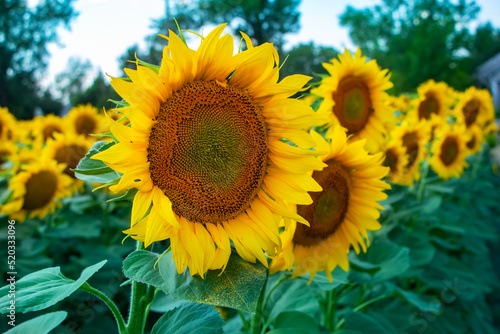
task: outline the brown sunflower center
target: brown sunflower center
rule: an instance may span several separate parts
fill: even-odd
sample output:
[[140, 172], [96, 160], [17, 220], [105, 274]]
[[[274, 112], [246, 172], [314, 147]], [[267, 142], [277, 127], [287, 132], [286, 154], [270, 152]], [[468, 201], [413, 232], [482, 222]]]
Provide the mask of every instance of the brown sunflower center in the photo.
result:
[[75, 144], [70, 145], [66, 145], [61, 147], [56, 151], [54, 159], [59, 163], [66, 163], [67, 167], [65, 168], [64, 173], [74, 178], [74, 173], [69, 169], [75, 169], [79, 162], [85, 155], [87, 151], [86, 147]]
[[466, 126], [468, 127], [475, 122], [478, 114], [479, 113], [480, 103], [476, 98], [472, 98], [471, 100], [466, 103], [462, 110], [465, 120]]
[[58, 126], [53, 124], [49, 124], [44, 127], [42, 133], [44, 142], [45, 141], [46, 141], [50, 138], [54, 139], [54, 133], [61, 133], [63, 132], [61, 128]]
[[417, 159], [419, 151], [418, 136], [415, 132], [409, 132], [404, 135], [402, 139], [403, 143], [403, 145], [406, 149], [406, 152], [408, 156], [408, 163], [406, 167], [409, 168], [414, 165]]
[[383, 163], [383, 166], [388, 167], [389, 167], [391, 172], [395, 172], [397, 170], [399, 158], [397, 152], [393, 149], [388, 149], [386, 152], [386, 156]]
[[6, 150], [0, 150], [0, 165], [1, 165], [7, 162], [8, 161], [7, 157], [9, 156], [10, 152]]
[[434, 114], [439, 114], [440, 110], [440, 104], [438, 100], [432, 92], [427, 92], [425, 95], [425, 99], [420, 103], [418, 111], [419, 115], [419, 119], [430, 119], [433, 113]]
[[230, 86], [223, 87], [215, 82], [195, 81], [188, 84], [162, 104], [157, 119], [151, 130], [148, 149], [149, 168], [154, 185], [160, 188], [171, 201], [173, 210], [176, 214], [194, 222], [217, 223], [237, 217], [247, 209], [259, 190], [266, 170], [267, 162], [267, 128], [260, 108], [244, 90]]
[[472, 135], [472, 137], [466, 144], [466, 145], [469, 149], [473, 149], [475, 147], [476, 143], [476, 135]]
[[22, 209], [29, 210], [35, 210], [41, 208], [50, 203], [56, 193], [58, 180], [56, 175], [52, 172], [48, 171], [41, 171], [36, 174], [33, 174], [28, 180], [25, 186], [26, 188], [26, 192], [24, 196], [24, 201]]
[[342, 126], [348, 129], [347, 135], [354, 134], [362, 130], [368, 121], [370, 115], [373, 111], [369, 88], [362, 79], [355, 77], [345, 77], [339, 82], [337, 91], [332, 94], [332, 97], [335, 102], [335, 106], [333, 107], [333, 111]]
[[81, 114], [75, 121], [75, 125], [76, 131], [78, 134], [82, 134], [86, 136], [90, 135], [91, 134], [96, 132], [97, 126], [96, 120], [92, 117], [88, 115], [84, 114]]
[[452, 164], [455, 160], [458, 155], [459, 150], [458, 147], [458, 143], [456, 139], [456, 138], [448, 136], [444, 141], [441, 146], [440, 160], [442, 161], [444, 165], [448, 166]]
[[340, 163], [334, 160], [329, 160], [325, 162], [328, 166], [321, 171], [314, 171], [313, 178], [323, 187], [323, 191], [311, 193], [313, 203], [307, 206], [297, 205], [297, 213], [307, 220], [310, 224], [310, 228], [302, 224], [298, 224], [293, 240], [294, 243], [309, 246], [316, 244], [334, 233], [343, 222], [348, 209], [349, 196], [351, 187], [351, 181], [349, 173]]
[[3, 134], [3, 130], [4, 126], [0, 118], [0, 138], [1, 138]]

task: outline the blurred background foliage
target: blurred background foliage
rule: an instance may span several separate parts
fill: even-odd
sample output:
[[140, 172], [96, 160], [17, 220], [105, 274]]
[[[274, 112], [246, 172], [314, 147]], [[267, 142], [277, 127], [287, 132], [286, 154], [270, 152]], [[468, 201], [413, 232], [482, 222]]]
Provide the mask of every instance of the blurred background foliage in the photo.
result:
[[[474, 75], [478, 66], [500, 51], [500, 30], [489, 23], [478, 24], [476, 18], [480, 9], [474, 1], [428, 0], [403, 1], [399, 0], [383, 0], [376, 5], [360, 9], [348, 6], [341, 16], [341, 24], [349, 29], [354, 44], [360, 47], [364, 55], [376, 60], [382, 68], [390, 68], [394, 87], [390, 93], [397, 94], [414, 91], [419, 84], [429, 79], [444, 81], [457, 90], [462, 90], [471, 85], [481, 86]], [[97, 69], [97, 65], [82, 59], [74, 59], [69, 62], [66, 70], [58, 75], [53, 85], [59, 95], [54, 97], [53, 90], [44, 90], [39, 84], [46, 71], [49, 56], [47, 46], [58, 41], [57, 29], [61, 26], [70, 29], [71, 23], [77, 15], [73, 8], [74, 0], [62, 0], [52, 1], [36, 6], [28, 6], [26, 0], [10, 0], [0, 3], [0, 106], [6, 106], [19, 120], [32, 118], [37, 107], [41, 108], [43, 114], [53, 113], [58, 114], [77, 104], [90, 103], [99, 108], [114, 106], [102, 97], [117, 97], [104, 75]], [[300, 31], [300, 0], [206, 0], [180, 1], [165, 0], [167, 10], [163, 18], [152, 21], [152, 27], [158, 32], [147, 37], [147, 48], [141, 49], [136, 45], [131, 45], [118, 60], [122, 67], [132, 67], [135, 56], [147, 62], [156, 64], [160, 63], [165, 40], [156, 34], [177, 30], [173, 17], [183, 29], [198, 31], [204, 26], [227, 22], [232, 32], [245, 31], [257, 44], [273, 42], [279, 53], [281, 62], [288, 56], [287, 64], [282, 69], [282, 76], [298, 73], [311, 75], [325, 73], [321, 63], [331, 59], [343, 51], [312, 43], [286, 46], [287, 35]]]

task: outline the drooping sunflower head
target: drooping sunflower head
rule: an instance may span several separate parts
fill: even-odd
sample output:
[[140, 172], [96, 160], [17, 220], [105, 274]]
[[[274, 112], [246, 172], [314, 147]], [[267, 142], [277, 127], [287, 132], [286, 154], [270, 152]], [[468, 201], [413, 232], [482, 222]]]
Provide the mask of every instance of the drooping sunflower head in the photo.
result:
[[98, 109], [89, 104], [85, 105], [80, 105], [72, 108], [66, 117], [65, 121], [68, 127], [74, 134], [79, 135], [83, 135], [89, 138], [93, 138], [90, 134], [97, 134], [102, 132], [106, 130], [106, 122], [103, 115], [99, 114]]
[[466, 136], [465, 131], [465, 127], [457, 125], [453, 126], [446, 124], [436, 133], [436, 138], [431, 147], [432, 156], [429, 163], [432, 168], [441, 178], [446, 179], [453, 177], [459, 177], [468, 165], [465, 159], [468, 152], [465, 139]]
[[458, 122], [465, 125], [467, 128], [475, 124], [476, 124], [482, 127], [489, 121], [495, 121], [495, 116], [494, 109], [491, 95], [487, 89], [479, 89], [472, 86], [463, 93], [459, 94], [459, 99], [453, 111], [453, 115], [457, 118]]
[[7, 108], [3, 107], [0, 107], [0, 141], [13, 140], [13, 139], [15, 135], [16, 123], [17, 122], [15, 117], [9, 112]]
[[388, 70], [381, 70], [374, 59], [366, 63], [366, 57], [361, 57], [361, 51], [359, 48], [354, 56], [347, 50], [336, 59], [332, 59], [330, 63], [324, 63], [323, 65], [330, 75], [322, 80], [320, 86], [311, 92], [324, 99], [317, 111], [328, 120], [327, 125], [339, 124], [346, 129], [348, 135], [352, 135], [353, 140], [365, 138], [367, 147], [370, 152], [378, 152], [384, 143], [385, 137], [384, 123], [392, 121], [394, 117], [391, 109], [387, 105], [388, 96], [385, 91], [393, 86], [389, 79]]
[[272, 273], [281, 270], [293, 270], [294, 277], [310, 272], [312, 279], [317, 272], [324, 270], [331, 281], [331, 273], [338, 265], [347, 272], [349, 267], [347, 255], [352, 245], [357, 254], [361, 248], [364, 252], [369, 244], [367, 230], [376, 230], [381, 227], [377, 220], [380, 215], [378, 209], [383, 209], [377, 202], [388, 196], [382, 191], [391, 187], [381, 179], [388, 173], [389, 168], [382, 166], [383, 158], [382, 152], [371, 156], [363, 147], [364, 141], [347, 142], [346, 132], [337, 125], [326, 137], [331, 140], [329, 144], [318, 134], [313, 133], [318, 143], [320, 150], [329, 152], [321, 158], [327, 166], [321, 170], [314, 171], [313, 177], [324, 190], [312, 194], [313, 201], [312, 205], [297, 205], [297, 213], [309, 222], [310, 226], [292, 223], [290, 227], [282, 233], [283, 247], [278, 257], [273, 260], [270, 269]]
[[416, 122], [429, 120], [435, 115], [444, 118], [448, 116], [455, 100], [454, 97], [453, 90], [444, 82], [436, 82], [432, 79], [420, 85], [417, 89], [418, 97], [413, 100], [412, 103], [413, 108], [411, 112], [411, 121], [415, 123]]
[[61, 172], [65, 165], [58, 165], [56, 161], [43, 158], [35, 162], [28, 164], [10, 180], [9, 187], [13, 192], [8, 202], [1, 209], [1, 213], [9, 215], [12, 218], [22, 222], [27, 218], [37, 217], [43, 219], [48, 213], [53, 213], [56, 207], [60, 205], [61, 199], [71, 194], [69, 187], [71, 181], [69, 177]]
[[390, 141], [399, 142], [404, 147], [407, 158], [407, 163], [399, 177], [393, 181], [396, 183], [403, 185], [412, 185], [414, 181], [418, 181], [420, 178], [419, 163], [427, 158], [428, 151], [426, 147], [430, 139], [430, 128], [427, 122], [412, 123], [407, 120], [405, 120], [391, 132]]
[[287, 98], [300, 91], [309, 78], [301, 75], [289, 76], [278, 83], [278, 60], [276, 50], [268, 43], [254, 47], [246, 35], [247, 50], [233, 56], [233, 38], [229, 35], [221, 35], [225, 25], [221, 25], [204, 38], [196, 51], [188, 48], [176, 34], [170, 31], [160, 67], [143, 66], [137, 61], [137, 70], [125, 70], [131, 81], [113, 78], [111, 84], [130, 106], [118, 109], [130, 120], [130, 127], [110, 120], [109, 127], [118, 142], [107, 150], [94, 156], [123, 175], [118, 184], [109, 188], [113, 191], [138, 188], [133, 204], [131, 228], [124, 232], [148, 245], [157, 240], [170, 239], [174, 259], [179, 273], [188, 267], [192, 275], [203, 275], [207, 270], [225, 267], [231, 252], [230, 239], [242, 258], [250, 262], [260, 261], [267, 266], [266, 254], [275, 255], [281, 244], [279, 233], [280, 215], [305, 221], [286, 208], [284, 201], [306, 205], [313, 202], [307, 192], [320, 188], [307, 173], [324, 165], [315, 158], [315, 142], [304, 129], [320, 122], [318, 116], [304, 101]]

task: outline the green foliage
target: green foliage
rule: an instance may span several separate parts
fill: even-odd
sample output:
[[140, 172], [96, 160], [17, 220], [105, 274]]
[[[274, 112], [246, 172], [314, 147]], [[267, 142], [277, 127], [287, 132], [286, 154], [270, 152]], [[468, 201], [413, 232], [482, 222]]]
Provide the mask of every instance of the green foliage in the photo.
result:
[[[41, 310], [51, 306], [57, 303], [70, 295], [78, 289], [96, 272], [106, 263], [106, 259], [94, 265], [84, 269], [79, 279], [75, 281], [64, 276], [61, 272], [59, 267], [48, 268], [29, 274], [16, 282], [16, 295], [15, 299], [16, 311], [22, 313]], [[0, 307], [3, 314], [7, 313], [11, 298], [8, 297], [10, 284], [0, 288]]]
[[177, 333], [181, 334], [202, 333], [223, 333], [223, 321], [217, 312], [216, 309], [207, 305], [201, 304], [190, 303], [174, 309], [166, 313], [162, 316], [151, 330], [151, 334], [158, 334]]
[[178, 274], [170, 252], [161, 257], [157, 254], [139, 250], [129, 255], [123, 264], [124, 275], [131, 279], [157, 287], [174, 298], [211, 305], [228, 307], [254, 313], [265, 278], [265, 268], [261, 265], [248, 263], [236, 255], [232, 254], [224, 271], [209, 271], [204, 279], [198, 276], [191, 276], [187, 268], [182, 274]]
[[299, 44], [286, 53], [287, 58], [280, 72], [281, 77], [283, 77], [294, 74], [302, 74], [306, 75], [327, 73], [322, 64], [324, 62], [328, 62], [332, 59], [337, 57], [338, 53], [335, 49], [328, 47], [316, 46], [311, 42], [308, 44]]
[[[470, 86], [474, 69], [471, 64], [478, 65], [478, 61], [471, 57], [480, 57], [482, 62], [484, 53], [471, 35], [469, 28], [480, 8], [472, 1], [465, 1], [455, 2], [448, 0], [419, 0], [411, 2], [384, 0], [382, 4], [359, 10], [349, 6], [341, 16], [341, 24], [349, 28], [351, 37], [355, 44], [359, 46], [364, 54], [375, 59], [382, 68], [389, 68], [392, 73], [391, 79], [395, 84], [393, 89], [394, 93], [400, 93], [412, 91], [421, 83], [430, 79], [438, 81], [444, 81], [456, 89], [462, 90]], [[477, 40], [485, 41], [490, 37], [484, 37], [484, 31], [478, 30]]]
[[94, 143], [89, 151], [85, 156], [79, 163], [74, 171], [76, 177], [82, 180], [90, 182], [101, 183], [105, 183], [112, 182], [119, 179], [121, 175], [115, 171], [99, 160], [92, 159], [92, 156], [100, 152], [104, 151], [115, 144], [114, 142], [108, 143], [103, 141], [99, 141]]
[[4, 333], [5, 334], [24, 334], [28, 333], [47, 334], [49, 333], [60, 324], [62, 323], [67, 316], [67, 312], [63, 311], [58, 311], [56, 312], [48, 313], [37, 317], [17, 325]]

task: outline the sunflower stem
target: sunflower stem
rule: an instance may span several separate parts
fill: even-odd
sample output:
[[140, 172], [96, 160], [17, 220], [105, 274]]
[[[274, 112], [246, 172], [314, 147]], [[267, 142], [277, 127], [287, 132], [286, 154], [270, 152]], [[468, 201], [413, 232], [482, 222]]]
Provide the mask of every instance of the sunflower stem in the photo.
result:
[[419, 203], [422, 199], [424, 194], [426, 180], [429, 170], [429, 164], [427, 159], [423, 164], [422, 173], [420, 181], [418, 187], [417, 196], [417, 200]]
[[[149, 311], [148, 303], [149, 305], [148, 296], [148, 285], [146, 284], [135, 281], [132, 281], [131, 294], [131, 300], [130, 305], [129, 316], [128, 321], [126, 326], [129, 333], [139, 334], [144, 332], [147, 314], [146, 307]], [[137, 250], [145, 250], [144, 243], [142, 242], [137, 242]]]
[[106, 304], [113, 314], [117, 323], [118, 328], [120, 334], [128, 334], [129, 332], [126, 325], [123, 317], [115, 303], [107, 296], [105, 294], [89, 285], [88, 283], [84, 283], [80, 288], [82, 290], [90, 293], [102, 300]]
[[327, 308], [326, 306], [325, 321], [325, 326], [329, 331], [333, 331], [334, 327], [334, 323], [335, 311], [337, 303], [336, 292], [334, 288], [333, 290], [327, 291], [326, 295], [327, 301], [326, 299]]
[[263, 302], [267, 284], [267, 282], [269, 275], [268, 271], [266, 271], [266, 278], [259, 297], [255, 314], [252, 316], [250, 326], [250, 333], [255, 334], [259, 334], [262, 321], [263, 311]]

